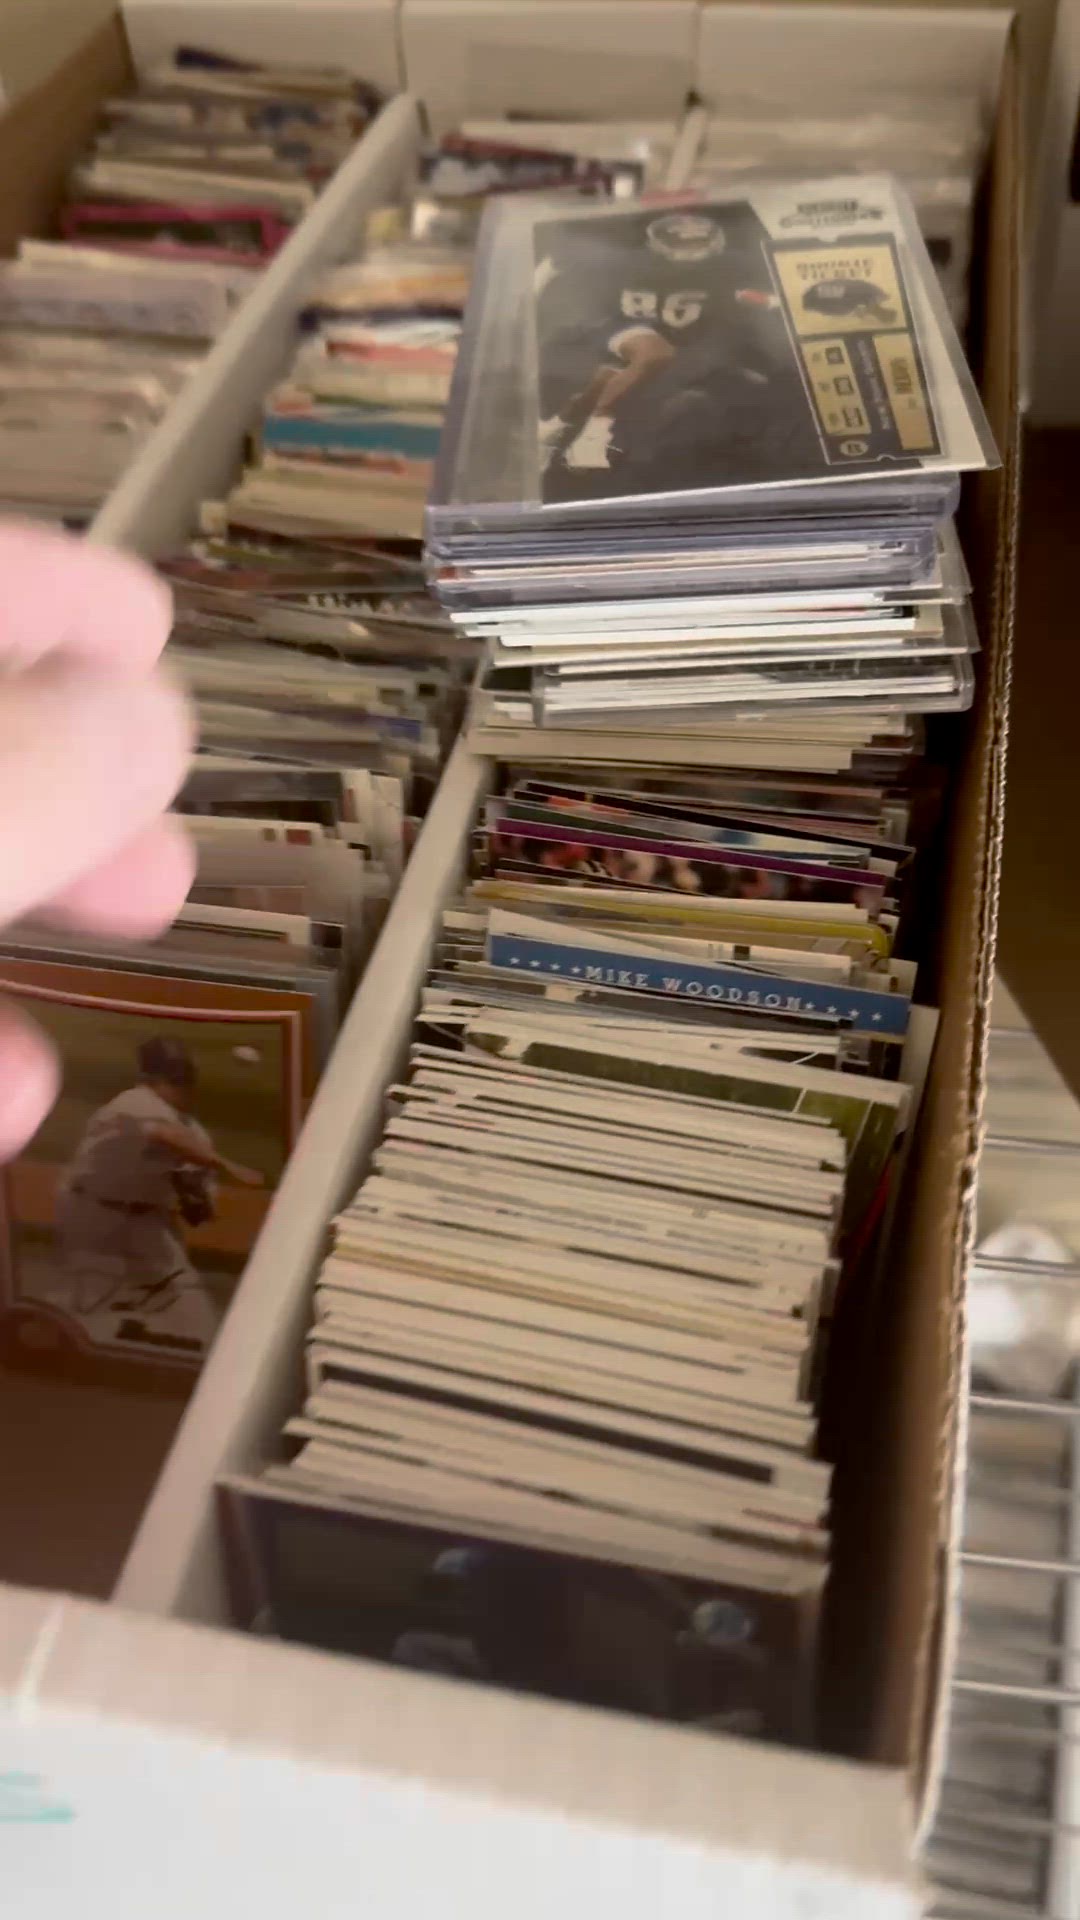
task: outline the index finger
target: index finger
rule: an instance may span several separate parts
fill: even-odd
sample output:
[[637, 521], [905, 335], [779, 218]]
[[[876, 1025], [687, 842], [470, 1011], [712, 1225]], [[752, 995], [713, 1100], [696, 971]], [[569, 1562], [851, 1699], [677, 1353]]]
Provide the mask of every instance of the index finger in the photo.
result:
[[146, 564], [132, 557], [32, 523], [0, 522], [0, 673], [24, 670], [54, 652], [107, 667], [112, 672], [140, 673], [151, 669], [167, 641], [172, 623], [172, 594], [166, 585]]

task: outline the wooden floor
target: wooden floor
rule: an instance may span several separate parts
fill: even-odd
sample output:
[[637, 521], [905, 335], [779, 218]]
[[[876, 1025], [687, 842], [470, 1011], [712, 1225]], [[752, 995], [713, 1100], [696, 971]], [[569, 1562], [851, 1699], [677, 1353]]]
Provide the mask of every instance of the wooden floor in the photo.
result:
[[1080, 1096], [1080, 432], [1041, 432], [1028, 435], [1024, 479], [1018, 617], [1015, 651], [999, 957], [1000, 969], [1073, 1090]]
[[0, 1581], [105, 1598], [110, 1592], [183, 1413], [184, 1400], [40, 1378], [0, 1368]]

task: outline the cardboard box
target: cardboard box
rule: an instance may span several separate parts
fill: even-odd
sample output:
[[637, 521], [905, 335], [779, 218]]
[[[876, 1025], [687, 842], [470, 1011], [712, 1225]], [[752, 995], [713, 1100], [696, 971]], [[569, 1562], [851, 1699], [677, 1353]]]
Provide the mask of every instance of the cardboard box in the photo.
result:
[[[163, 59], [183, 40], [252, 60], [296, 57], [295, 15], [279, 0], [226, 0], [221, 4], [184, 5], [184, 0], [130, 0], [120, 9], [94, 7], [77, 35], [71, 0], [33, 0], [38, 24], [32, 58], [20, 64], [14, 87], [18, 95], [0, 118], [0, 152], [5, 184], [0, 203], [0, 254], [13, 254], [21, 237], [52, 233], [71, 165], [88, 146], [104, 99], [131, 89], [139, 71]], [[305, 8], [303, 57], [316, 63], [346, 65], [392, 94], [401, 86], [395, 0], [315, 0]], [[0, 86], [6, 84], [4, 20], [0, 10]], [[32, 71], [36, 82], [25, 90], [18, 82]]]
[[[239, 58], [286, 60], [302, 57], [350, 67], [390, 94], [403, 88], [397, 15], [399, 0], [306, 0], [304, 19], [304, 53], [296, 55], [296, 16], [278, 0], [214, 0], [188, 5], [182, 0], [98, 0], [4, 0], [0, 8], [0, 104], [13, 105], [53, 77], [72, 55], [80, 53], [97, 29], [124, 17], [128, 54], [135, 69], [142, 70], [166, 58], [178, 43], [206, 45]], [[50, 119], [39, 124], [39, 138], [48, 146], [56, 127]]]
[[21, 237], [52, 233], [70, 169], [91, 138], [103, 99], [131, 87], [133, 72], [127, 41], [119, 15], [114, 14], [71, 49], [65, 46], [63, 55], [47, 77], [22, 95], [3, 115], [0, 125], [0, 165], [3, 169], [4, 191], [0, 199], [0, 254], [14, 254]]
[[0, 101], [6, 109], [45, 80], [70, 53], [82, 45], [95, 28], [105, 23], [115, 13], [115, 0], [8, 0], [0, 8]]
[[440, 134], [470, 117], [491, 117], [525, 110], [533, 116], [671, 118], [680, 113], [694, 82], [698, 0], [401, 0], [401, 32], [406, 87], [423, 103], [433, 132]]
[[695, 87], [710, 106], [756, 98], [781, 113], [839, 115], [874, 111], [875, 101], [904, 95], [921, 100], [976, 96], [991, 124], [997, 103], [1008, 16], [990, 7], [932, 7], [849, 4], [747, 4], [742, 0], [710, 0], [701, 9]]
[[[301, 1906], [331, 1920], [371, 1907], [384, 1920], [431, 1909], [461, 1920], [612, 1909], [624, 1920], [713, 1920], [717, 1913], [907, 1920], [920, 1906], [910, 1849], [932, 1706], [963, 1276], [968, 1247], [996, 913], [1019, 470], [1018, 392], [1020, 143], [1016, 60], [1007, 48], [979, 256], [976, 359], [1005, 466], [969, 488], [965, 533], [983, 645], [977, 703], [968, 720], [939, 868], [938, 945], [924, 981], [945, 1015], [915, 1152], [879, 1373], [852, 1412], [861, 1436], [837, 1495], [838, 1588], [830, 1639], [834, 1737], [850, 1758], [780, 1751], [288, 1647], [230, 1631], [212, 1485], [219, 1470], [256, 1464], [297, 1396], [299, 1349], [329, 1214], [349, 1195], [381, 1125], [381, 1092], [399, 1061], [443, 894], [451, 888], [486, 770], [460, 748], [454, 754], [311, 1114], [109, 1608], [7, 1590], [0, 1600], [0, 1803], [6, 1891], [19, 1920], [66, 1920], [75, 1886], [81, 1911], [115, 1920], [182, 1920], [250, 1904], [263, 1920], [293, 1920]], [[193, 509], [204, 472], [239, 453], [235, 417], [215, 426], [223, 391], [204, 378], [181, 463], [147, 450], [122, 517], [112, 502], [96, 528], [149, 550]], [[240, 353], [224, 339], [209, 358], [238, 377], [280, 315], [274, 307]], [[924, 14], [926, 73], [934, 70], [937, 21]], [[857, 9], [845, 9], [847, 43], [858, 37]], [[635, 8], [611, 7], [624, 37]]]
[[[413, 162], [420, 132], [415, 108], [395, 99], [340, 171], [291, 243], [283, 248], [144, 450], [146, 460], [133, 463], [105, 506], [102, 538], [153, 555], [188, 533], [195, 501], [213, 494], [236, 469], [240, 444], [263, 394], [290, 359], [299, 301], [317, 268], [346, 255], [358, 243], [367, 211], [400, 191], [402, 165]], [[23, 236], [52, 234], [72, 164], [90, 143], [103, 101], [134, 86], [139, 71], [161, 60], [183, 40], [251, 59], [296, 57], [294, 16], [279, 0], [227, 0], [227, 5], [184, 5], [182, 0], [128, 0], [122, 12], [114, 12], [0, 118], [0, 164], [6, 183], [0, 202], [0, 254], [13, 254]], [[315, 63], [345, 65], [395, 92], [398, 74], [395, 1], [318, 0], [305, 13], [303, 57]]]

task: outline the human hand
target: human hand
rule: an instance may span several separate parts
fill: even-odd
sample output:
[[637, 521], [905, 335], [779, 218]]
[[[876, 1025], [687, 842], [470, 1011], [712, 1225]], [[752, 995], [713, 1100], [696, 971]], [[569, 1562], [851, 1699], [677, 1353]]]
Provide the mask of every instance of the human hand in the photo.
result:
[[[171, 596], [161, 580], [135, 559], [30, 524], [0, 524], [0, 929], [31, 913], [58, 925], [128, 938], [149, 938], [170, 923], [192, 883], [194, 854], [179, 824], [161, 817], [183, 780], [192, 741], [191, 717], [181, 696], [155, 669], [171, 625]], [[45, 1117], [59, 1089], [59, 1067], [52, 1049], [38, 1029], [6, 1003], [0, 1006], [0, 1162], [20, 1151]]]

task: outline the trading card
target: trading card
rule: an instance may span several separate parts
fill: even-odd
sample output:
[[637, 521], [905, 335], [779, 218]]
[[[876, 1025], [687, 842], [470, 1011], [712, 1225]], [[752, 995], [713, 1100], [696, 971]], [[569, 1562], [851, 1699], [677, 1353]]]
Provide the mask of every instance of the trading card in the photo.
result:
[[634, 160], [605, 161], [556, 150], [492, 140], [457, 133], [444, 136], [436, 150], [423, 158], [420, 172], [426, 190], [438, 200], [482, 200], [492, 194], [565, 188], [615, 198], [630, 197], [640, 189], [644, 168]]
[[[807, 1728], [820, 1573], [804, 1566], [801, 1588], [769, 1592], [762, 1577], [768, 1556], [749, 1556], [738, 1580], [712, 1584], [657, 1570], [660, 1531], [646, 1537], [642, 1563], [582, 1544], [563, 1553], [501, 1539], [498, 1523], [477, 1533], [447, 1523], [301, 1505], [304, 1494], [238, 1482], [228, 1497], [235, 1527], [243, 1530], [262, 1615], [289, 1639], [321, 1639], [344, 1652], [512, 1689], [680, 1722], [704, 1732], [798, 1738]], [[340, 1570], [339, 1602], [330, 1616], [315, 1570], [328, 1556]], [[554, 1502], [549, 1502], [548, 1526], [558, 1527]], [[537, 1520], [526, 1505], [524, 1523]]]
[[26, 1006], [55, 1042], [64, 1063], [65, 1091], [31, 1145], [0, 1180], [4, 1352], [11, 1363], [108, 1381], [135, 1367], [192, 1370], [204, 1361], [299, 1129], [316, 1069], [312, 1004], [308, 995], [179, 976], [160, 977], [93, 965], [21, 959], [9, 951], [0, 961], [4, 992]]
[[61, 230], [70, 239], [88, 239], [95, 245], [119, 251], [131, 247], [167, 258], [191, 257], [225, 263], [243, 255], [266, 260], [279, 248], [291, 229], [259, 206], [227, 205], [177, 207], [173, 205], [85, 203], [72, 202], [62, 211]]

